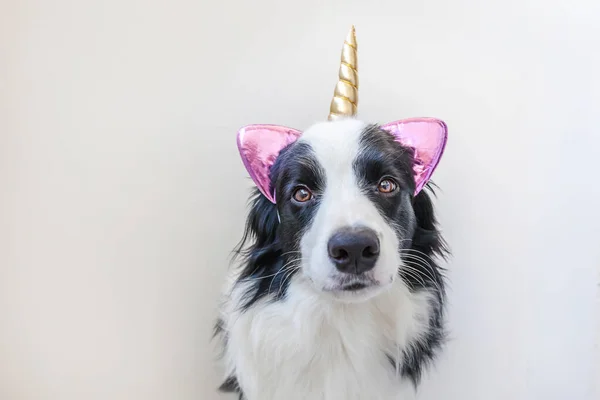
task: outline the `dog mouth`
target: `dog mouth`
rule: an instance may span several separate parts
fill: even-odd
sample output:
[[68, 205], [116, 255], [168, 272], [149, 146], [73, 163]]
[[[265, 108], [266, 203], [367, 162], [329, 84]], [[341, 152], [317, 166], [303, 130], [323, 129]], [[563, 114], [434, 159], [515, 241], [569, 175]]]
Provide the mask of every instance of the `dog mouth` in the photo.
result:
[[361, 277], [359, 278], [344, 278], [340, 279], [334, 284], [330, 286], [325, 289], [326, 291], [337, 292], [342, 292], [353, 293], [362, 291], [379, 285], [379, 282], [371, 278], [365, 277]]
[[349, 292], [358, 291], [366, 288], [370, 286], [369, 284], [361, 282], [358, 282], [346, 285], [345, 285], [340, 288], [340, 290]]

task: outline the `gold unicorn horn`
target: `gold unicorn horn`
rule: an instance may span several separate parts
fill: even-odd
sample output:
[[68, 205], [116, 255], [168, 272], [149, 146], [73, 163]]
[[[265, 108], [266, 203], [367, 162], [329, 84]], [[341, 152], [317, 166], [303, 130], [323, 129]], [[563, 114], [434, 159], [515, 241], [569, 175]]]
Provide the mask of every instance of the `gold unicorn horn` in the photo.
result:
[[330, 112], [327, 120], [335, 120], [356, 115], [358, 102], [358, 82], [357, 59], [357, 45], [354, 25], [352, 26], [345, 40], [342, 51], [339, 73], [339, 79], [335, 88], [334, 95], [330, 107]]

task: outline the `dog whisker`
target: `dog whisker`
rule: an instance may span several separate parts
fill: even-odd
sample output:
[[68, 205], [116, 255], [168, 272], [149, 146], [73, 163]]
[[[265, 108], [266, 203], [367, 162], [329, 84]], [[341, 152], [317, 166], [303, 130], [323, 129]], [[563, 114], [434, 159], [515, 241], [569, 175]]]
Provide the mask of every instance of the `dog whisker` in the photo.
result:
[[299, 265], [298, 267], [289, 271], [283, 279], [277, 292], [277, 296], [278, 298], [281, 294], [281, 292], [284, 287], [286, 281], [294, 275], [294, 272], [298, 270], [299, 269]]
[[403, 273], [405, 273], [410, 276], [420, 281], [423, 286], [427, 286], [424, 280], [420, 275], [416, 269], [407, 265], [403, 265], [401, 268]]
[[290, 254], [301, 254], [301, 251], [297, 250], [291, 250], [293, 251], [288, 251], [281, 254], [281, 256], [284, 256]]
[[281, 269], [274, 273], [269, 275], [257, 277], [252, 277], [246, 278], [242, 281], [245, 282], [253, 282], [258, 281], [269, 278], [274, 277], [281, 273], [285, 272], [287, 270], [282, 268], [283, 269]]
[[[294, 264], [294, 262], [296, 262], [300, 260], [301, 259], [296, 259], [287, 263], [276, 275], [280, 273], [283, 273], [285, 277], [285, 273], [289, 270], [292, 270], [296, 268], [297, 268]], [[271, 293], [271, 288], [275, 279], [273, 278], [270, 283], [269, 286], [267, 293]]]
[[431, 265], [431, 264], [422, 258], [418, 256], [408, 254], [404, 254], [403, 257], [405, 259], [410, 260], [416, 263], [418, 264], [416, 265], [427, 267], [425, 270], [430, 278], [437, 281], [436, 272]]
[[[404, 257], [412, 257], [413, 259], [417, 259], [423, 262], [425, 266], [427, 266], [431, 272], [437, 276], [440, 274], [439, 270], [433, 267], [430, 262], [426, 260], [422, 257], [419, 255], [412, 254], [409, 252], [405, 252], [401, 251], [400, 254]], [[431, 260], [430, 256], [428, 258]]]
[[[404, 265], [404, 270], [405, 272], [409, 270], [413, 271], [415, 273], [420, 275], [421, 277], [422, 282], [423, 286], [427, 286], [422, 277], [423, 276], [422, 272], [413, 266], [410, 265], [412, 265], [421, 266], [413, 261], [411, 261], [405, 260]], [[436, 279], [435, 279], [430, 276], [428, 276], [432, 279], [431, 282], [435, 287], [435, 289], [439, 294], [443, 294], [440, 286]]]

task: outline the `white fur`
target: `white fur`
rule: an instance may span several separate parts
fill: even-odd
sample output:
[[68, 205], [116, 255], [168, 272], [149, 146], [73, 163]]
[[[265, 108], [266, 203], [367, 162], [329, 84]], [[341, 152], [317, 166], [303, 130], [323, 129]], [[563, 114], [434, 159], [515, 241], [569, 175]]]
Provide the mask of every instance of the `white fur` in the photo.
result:
[[297, 275], [289, 288], [286, 300], [282, 302], [262, 301], [242, 314], [234, 309], [244, 288], [235, 290], [223, 315], [229, 336], [225, 356], [228, 375], [235, 374], [248, 400], [384, 400], [409, 399], [414, 395], [412, 385], [396, 376], [385, 353], [399, 358], [407, 342], [426, 330], [429, 316], [428, 295], [410, 293], [399, 279], [386, 291], [368, 301], [352, 304], [334, 301], [329, 297], [315, 292], [310, 282]]
[[[375, 206], [359, 188], [352, 165], [359, 152], [359, 141], [361, 133], [367, 125], [360, 121], [350, 119], [334, 122], [320, 123], [307, 130], [300, 140], [311, 145], [320, 164], [324, 169], [326, 177], [326, 189], [311, 227], [304, 235], [301, 241], [302, 265], [301, 271], [319, 287], [325, 290], [334, 286], [341, 274], [330, 261], [327, 250], [328, 240], [334, 232], [343, 227], [366, 227], [375, 231], [380, 241], [380, 254], [374, 269], [367, 273], [381, 284], [376, 288], [361, 291], [360, 297], [371, 296], [391, 284], [397, 275], [397, 269], [401, 262], [398, 252], [399, 245], [397, 236], [390, 226], [383, 218]], [[340, 299], [348, 299], [347, 293], [333, 294]], [[350, 300], [354, 300], [357, 296], [353, 294]]]
[[[222, 312], [222, 318], [228, 339], [224, 351], [227, 376], [236, 376], [247, 400], [403, 400], [413, 397], [412, 385], [399, 377], [388, 359], [387, 354], [399, 360], [408, 343], [426, 331], [429, 323], [430, 298], [427, 292], [411, 293], [401, 279], [395, 279], [400, 263], [397, 236], [372, 203], [358, 188], [352, 165], [359, 148], [358, 139], [366, 124], [353, 120], [317, 124], [304, 133], [301, 139], [311, 145], [326, 173], [326, 189], [312, 224], [301, 240], [302, 262], [300, 272], [292, 277], [285, 300], [273, 302], [264, 298], [242, 313], [238, 306], [248, 283], [230, 286]], [[328, 258], [326, 244], [333, 231], [346, 226], [363, 226], [373, 229], [380, 238], [380, 256], [374, 269], [369, 272], [380, 284], [376, 289], [363, 289], [360, 295], [347, 293], [342, 296], [326, 291], [334, 284], [339, 273]]]

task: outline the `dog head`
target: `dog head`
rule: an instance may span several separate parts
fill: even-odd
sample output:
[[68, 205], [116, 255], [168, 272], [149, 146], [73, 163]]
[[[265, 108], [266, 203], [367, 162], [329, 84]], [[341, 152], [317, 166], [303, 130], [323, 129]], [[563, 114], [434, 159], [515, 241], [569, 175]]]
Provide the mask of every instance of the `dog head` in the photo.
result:
[[[328, 293], [339, 300], [358, 301], [372, 297], [394, 282], [407, 259], [420, 257], [417, 252], [430, 253], [443, 245], [436, 234], [426, 247], [422, 241], [424, 230], [435, 232], [430, 199], [423, 189], [441, 157], [446, 141], [446, 128], [442, 121], [427, 119], [405, 120], [382, 126], [372, 125], [353, 119], [315, 124], [303, 133], [286, 128], [260, 125], [245, 128], [240, 131], [238, 142], [243, 161], [259, 190], [251, 209], [245, 239], [254, 236], [255, 242], [247, 251], [248, 261], [243, 275], [250, 277], [273, 275], [263, 283], [278, 290], [277, 295], [285, 295], [285, 277], [290, 282], [293, 275], [310, 283], [314, 290]], [[269, 294], [270, 289], [261, 291], [259, 286], [257, 293]]]

